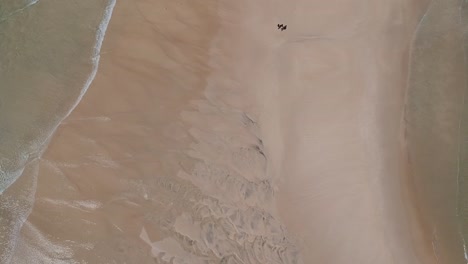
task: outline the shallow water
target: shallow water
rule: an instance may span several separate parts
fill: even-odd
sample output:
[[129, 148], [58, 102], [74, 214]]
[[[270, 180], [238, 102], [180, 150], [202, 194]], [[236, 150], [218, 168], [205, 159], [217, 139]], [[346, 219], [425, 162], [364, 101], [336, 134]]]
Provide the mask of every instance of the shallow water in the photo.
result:
[[[54, 130], [74, 106], [88, 84], [89, 77], [95, 68], [97, 58], [95, 53], [98, 34], [103, 32], [99, 28], [105, 15], [105, 11], [110, 2], [106, 0], [63, 1], [49, 0], [36, 1], [8, 0], [0, 3], [0, 88], [0, 193], [4, 193], [0, 197], [0, 225], [2, 229], [0, 236], [0, 263], [6, 263], [11, 256], [21, 225], [25, 220], [31, 209], [35, 191], [35, 176], [37, 172], [37, 160]], [[15, 182], [22, 173], [21, 181]]]
[[459, 185], [458, 211], [459, 219], [461, 223], [460, 230], [462, 234], [465, 246], [464, 248], [466, 261], [468, 262], [467, 241], [468, 243], [468, 105], [466, 102], [468, 93], [467, 89], [468, 77], [468, 67], [466, 63], [468, 60], [468, 56], [467, 52], [468, 48], [468, 44], [467, 40], [468, 34], [468, 5], [466, 1], [464, 1], [461, 7], [461, 19], [463, 35], [463, 45], [465, 62], [465, 92], [463, 98], [463, 104], [460, 123], [459, 143], [460, 149], [458, 177]]
[[25, 1], [13, 1], [10, 6], [3, 2], [2, 8], [6, 13], [0, 20], [0, 51], [2, 55], [0, 63], [0, 78], [2, 82], [2, 88], [0, 92], [0, 121], [1, 125], [0, 150], [0, 166], [2, 170], [0, 190], [5, 190], [15, 179], [15, 172], [23, 167], [26, 161], [35, 155], [53, 130], [69, 111], [82, 91], [94, 63], [92, 59], [93, 50], [96, 40], [96, 33], [108, 1], [91, 1], [67, 2], [50, 0], [30, 3], [17, 4]]
[[465, 254], [463, 246], [466, 235], [467, 214], [466, 193], [468, 193], [468, 186], [465, 182], [467, 164], [465, 150], [467, 130], [466, 121], [468, 114], [464, 98], [467, 92], [466, 81], [465, 34], [468, 24], [466, 18], [466, 4], [460, 9], [461, 1], [453, 0], [432, 2], [418, 29], [413, 45], [411, 67], [411, 76], [409, 82], [406, 115], [407, 130], [406, 135], [408, 143], [410, 169], [418, 194], [419, 203], [424, 205], [421, 210], [432, 234], [429, 238], [432, 242], [434, 252], [441, 263], [466, 263]]

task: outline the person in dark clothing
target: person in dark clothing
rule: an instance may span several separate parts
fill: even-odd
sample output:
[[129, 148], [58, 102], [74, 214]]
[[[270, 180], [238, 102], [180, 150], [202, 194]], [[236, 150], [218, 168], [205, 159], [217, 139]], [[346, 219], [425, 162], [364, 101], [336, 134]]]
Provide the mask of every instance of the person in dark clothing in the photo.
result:
[[279, 30], [283, 31], [287, 29], [287, 25], [279, 24], [277, 25], [278, 29], [281, 29]]

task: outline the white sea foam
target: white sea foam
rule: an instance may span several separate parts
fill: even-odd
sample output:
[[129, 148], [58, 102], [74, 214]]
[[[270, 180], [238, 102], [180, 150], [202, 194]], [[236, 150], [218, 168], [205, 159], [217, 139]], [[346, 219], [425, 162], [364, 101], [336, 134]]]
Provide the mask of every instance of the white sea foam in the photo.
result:
[[[92, 67], [91, 72], [88, 77], [83, 86], [78, 97], [63, 117], [57, 123], [51, 130], [47, 138], [42, 142], [36, 142], [35, 146], [31, 148], [35, 151], [45, 149], [45, 145], [47, 144], [51, 137], [58, 127], [71, 113], [76, 107], [83, 97], [95, 78], [98, 70], [100, 58], [100, 53], [107, 28], [111, 18], [116, 2], [116, 0], [109, 0], [107, 5], [104, 11], [103, 18], [97, 30], [96, 35], [96, 39], [91, 58], [92, 62]], [[1, 189], [0, 194], [18, 179], [18, 177], [7, 177], [12, 181], [5, 184], [0, 185]], [[29, 7], [38, 3], [40, 0], [33, 0], [24, 7], [10, 14], [8, 17], [16, 13], [20, 12]], [[29, 156], [27, 155], [25, 156], [23, 169], [25, 166]], [[2, 173], [10, 173], [8, 172], [4, 172], [0, 166], [0, 177]], [[1, 22], [4, 20], [0, 20], [0, 24]], [[38, 155], [39, 157], [42, 155]]]
[[[100, 57], [100, 53], [107, 28], [111, 18], [116, 2], [116, 0], [109, 0], [103, 15], [103, 18], [98, 28], [96, 35], [96, 39], [91, 58], [92, 62], [92, 67], [91, 72], [86, 80], [80, 93], [71, 107], [55, 126], [51, 129], [50, 133], [44, 142], [39, 142], [35, 147], [36, 150], [44, 149], [50, 138], [62, 121], [70, 115], [70, 114], [76, 107], [92, 83], [96, 76], [98, 69]], [[70, 205], [76, 207], [86, 210], [93, 210], [99, 208], [100, 204], [95, 203], [91, 201], [74, 201], [76, 202]], [[10, 17], [38, 3], [40, 0], [32, 0], [25, 6], [7, 15], [7, 16], [0, 20], [0, 23], [6, 20]], [[36, 252], [37, 258], [35, 258], [34, 263], [62, 263], [61, 261], [57, 262], [47, 258], [47, 256], [41, 256], [41, 252]], [[26, 218], [30, 212], [28, 212], [21, 216], [25, 219], [17, 219], [22, 222], [16, 222], [16, 224], [22, 226]], [[6, 261], [1, 263], [9, 263], [11, 256], [2, 256]], [[67, 258], [69, 258], [70, 252], [66, 253]], [[22, 256], [22, 258], [27, 258], [31, 256]], [[76, 263], [72, 261], [67, 261], [67, 263]], [[15, 241], [8, 242], [15, 244], [16, 238]], [[18, 263], [17, 259], [12, 261]], [[16, 181], [19, 177], [14, 177]], [[13, 251], [8, 254], [13, 254]], [[38, 250], [30, 249], [34, 251]]]
[[[64, 115], [62, 119], [52, 130], [49, 136], [50, 137], [65, 118], [67, 118], [70, 114], [76, 107], [92, 83], [96, 76], [99, 66], [100, 57], [100, 53], [105, 35], [108, 26], [115, 6], [116, 4], [116, 0], [109, 0], [106, 8], [103, 15], [103, 18], [97, 30], [96, 36], [96, 40], [91, 59], [92, 59], [93, 64], [91, 72], [86, 81], [79, 95], [74, 103], [70, 108], [68, 112]], [[37, 3], [40, 0], [33, 0], [30, 5]], [[83, 205], [82, 203], [79, 205]]]
[[84, 210], [86, 211], [99, 209], [102, 205], [101, 203], [95, 201], [89, 200], [82, 200], [70, 201], [53, 199], [45, 198], [41, 200], [43, 201], [57, 206], [66, 206], [75, 208], [80, 210]]
[[[11, 179], [18, 179], [23, 173], [25, 167], [22, 167], [15, 171], [6, 171], [2, 169], [1, 162], [0, 164], [0, 187], [7, 186], [11, 184], [12, 183], [8, 183], [8, 180]], [[0, 189], [0, 196], [6, 190], [2, 188], [1, 188]]]
[[[45, 263], [56, 264], [78, 264], [78, 261], [73, 260], [74, 252], [69, 246], [57, 244], [50, 241], [45, 234], [40, 231], [33, 225], [27, 222], [25, 226], [27, 235], [34, 239], [34, 243], [30, 244], [21, 244], [18, 251], [22, 254], [17, 254], [10, 263], [15, 263], [41, 264]], [[73, 244], [73, 241], [67, 241], [67, 244]], [[89, 245], [83, 244], [83, 248], [89, 247]]]
[[[77, 99], [73, 105], [62, 119], [61, 122], [70, 115], [70, 114], [76, 107], [94, 80], [96, 76], [99, 66], [100, 57], [100, 53], [105, 35], [108, 25], [112, 16], [113, 11], [117, 0], [109, 0], [106, 8], [104, 12], [103, 19], [100, 24], [97, 31], [96, 36], [96, 40], [91, 59], [92, 59], [93, 63], [92, 70], [81, 91]], [[55, 132], [56, 127], [58, 127], [59, 123], [54, 129]]]
[[11, 17], [17, 14], [34, 5], [38, 3], [40, 1], [38, 0], [32, 0], [23, 7], [18, 9], [8, 14], [1, 19], [0, 18], [0, 23], [1, 23], [7, 20]]

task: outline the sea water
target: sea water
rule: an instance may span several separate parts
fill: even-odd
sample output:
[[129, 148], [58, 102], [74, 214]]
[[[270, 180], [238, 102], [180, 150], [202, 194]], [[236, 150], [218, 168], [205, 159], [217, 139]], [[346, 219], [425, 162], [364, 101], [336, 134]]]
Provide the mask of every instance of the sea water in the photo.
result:
[[423, 222], [427, 223], [428, 239], [432, 244], [433, 251], [440, 263], [467, 263], [465, 246], [468, 236], [468, 177], [468, 160], [466, 146], [468, 138], [468, 111], [465, 101], [467, 92], [466, 79], [467, 75], [466, 52], [467, 7], [457, 0], [433, 0], [430, 5], [416, 32], [413, 44], [408, 87], [406, 114], [406, 139], [408, 143], [408, 149], [411, 179], [414, 183]]
[[[16, 237], [32, 206], [34, 194], [35, 161], [44, 149], [47, 141], [60, 123], [74, 108], [90, 85], [96, 73], [99, 61], [99, 55], [104, 34], [116, 0], [83, 0], [77, 1], [65, 0], [2, 0], [0, 4], [0, 191], [0, 254], [0, 263], [8, 263], [15, 244]], [[19, 182], [23, 175], [25, 179]]]
[[468, 106], [467, 102], [468, 88], [468, 64], [467, 66], [468, 58], [467, 52], [468, 50], [468, 44], [467, 40], [468, 34], [468, 3], [464, 0], [460, 8], [460, 20], [463, 37], [463, 57], [465, 65], [464, 70], [465, 77], [464, 92], [462, 99], [462, 109], [460, 121], [459, 136], [459, 149], [458, 168], [457, 172], [459, 189], [458, 194], [458, 202], [457, 206], [460, 225], [460, 231], [462, 235], [465, 263], [468, 263], [468, 220]]

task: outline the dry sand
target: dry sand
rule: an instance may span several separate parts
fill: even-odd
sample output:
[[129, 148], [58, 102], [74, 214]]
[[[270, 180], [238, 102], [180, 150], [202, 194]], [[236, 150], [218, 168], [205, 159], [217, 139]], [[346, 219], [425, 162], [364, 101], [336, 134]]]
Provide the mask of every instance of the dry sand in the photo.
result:
[[[100, 68], [94, 83], [79, 105], [58, 129], [41, 159], [35, 206], [23, 229], [14, 263], [370, 263], [426, 264], [436, 263], [430, 239], [412, 196], [412, 187], [407, 175], [402, 120], [408, 69], [409, 49], [414, 31], [428, 5], [425, 0], [331, 1], [214, 1], [168, 1], [130, 0], [117, 3], [103, 48]], [[276, 23], [285, 23], [289, 28], [283, 32], [277, 30]]]

